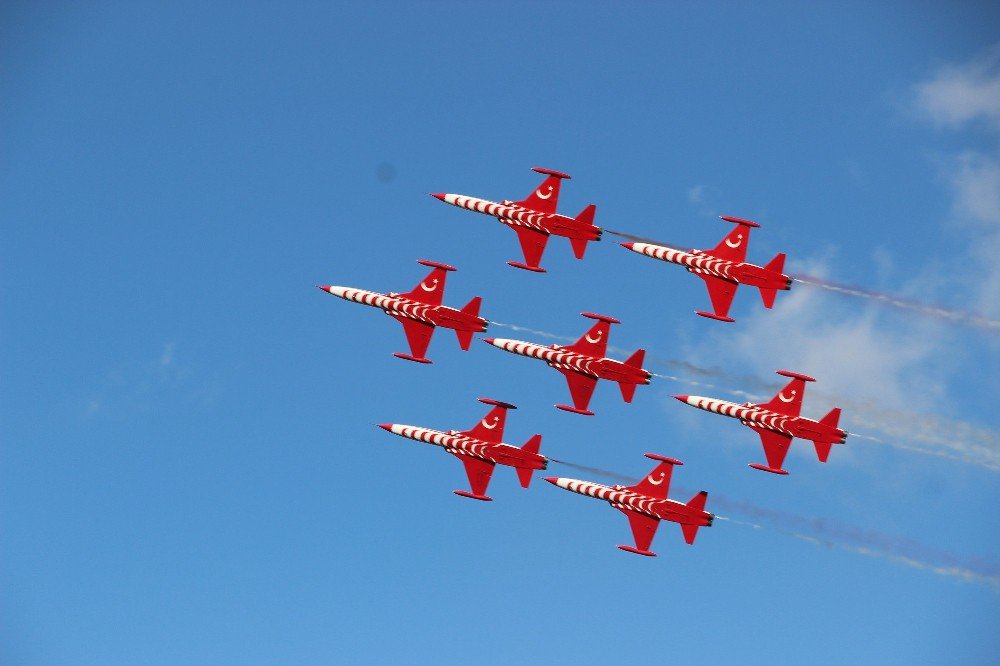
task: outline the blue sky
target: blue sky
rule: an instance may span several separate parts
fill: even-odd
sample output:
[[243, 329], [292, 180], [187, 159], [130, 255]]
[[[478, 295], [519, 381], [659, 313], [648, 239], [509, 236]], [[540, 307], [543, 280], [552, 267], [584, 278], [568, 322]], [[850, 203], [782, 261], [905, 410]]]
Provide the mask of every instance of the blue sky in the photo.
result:
[[[743, 288], [728, 326], [692, 315], [709, 304], [701, 282], [677, 268], [632, 255], [607, 236], [578, 263], [564, 238], [551, 241], [539, 276], [505, 266], [520, 256], [514, 234], [487, 218], [447, 207], [426, 195], [444, 190], [496, 199], [524, 197], [537, 183], [534, 164], [569, 172], [559, 210], [572, 214], [596, 202], [598, 225], [689, 246], [712, 247], [727, 230], [719, 213], [758, 220], [748, 256], [759, 263], [787, 251], [790, 270], [1000, 318], [1000, 60], [995, 31], [1000, 12], [981, 3], [777, 3], [655, 4], [517, 3], [298, 4], [7, 3], [0, 24], [0, 219], [3, 532], [0, 573], [6, 614], [0, 649], [6, 663], [345, 663], [676, 659], [703, 663], [990, 662], [998, 649], [998, 347], [997, 335], [803, 286], [781, 295], [773, 312]], [[586, 328], [585, 309], [619, 317], [612, 346], [649, 349], [649, 369], [665, 374], [624, 406], [612, 384], [598, 386], [589, 419], [553, 410], [568, 394], [557, 373], [478, 343], [462, 354], [448, 330], [434, 336], [429, 367], [392, 358], [405, 345], [399, 325], [380, 314], [319, 293], [316, 283], [407, 291], [425, 274], [418, 257], [454, 264], [445, 302], [457, 306], [481, 294], [485, 318], [574, 338]], [[505, 440], [517, 444], [542, 432], [542, 454], [637, 476], [647, 471], [646, 450], [682, 459], [672, 496], [707, 489], [709, 509], [760, 528], [720, 520], [688, 548], [675, 525], [662, 524], [649, 559], [615, 550], [629, 538], [626, 519], [607, 506], [539, 483], [523, 491], [509, 468], [496, 470], [487, 505], [450, 494], [466, 485], [461, 465], [442, 451], [388, 435], [371, 424], [389, 421], [464, 430], [484, 414], [478, 395], [514, 402]], [[821, 466], [804, 442], [794, 443], [784, 479], [747, 469], [762, 456], [755, 435], [733, 422], [685, 408], [670, 395], [764, 393], [782, 367], [816, 376], [803, 413], [817, 418], [837, 403], [853, 436]], [[541, 339], [493, 325], [492, 336]], [[553, 474], [603, 480], [553, 464]]]

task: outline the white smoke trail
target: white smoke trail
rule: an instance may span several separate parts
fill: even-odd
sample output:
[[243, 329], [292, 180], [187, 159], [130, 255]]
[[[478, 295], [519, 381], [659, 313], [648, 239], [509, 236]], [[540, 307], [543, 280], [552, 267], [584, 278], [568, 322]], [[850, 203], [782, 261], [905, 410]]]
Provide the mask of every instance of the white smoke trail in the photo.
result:
[[890, 294], [870, 290], [857, 286], [838, 283], [813, 276], [805, 275], [791, 275], [792, 279], [798, 283], [831, 291], [839, 294], [870, 299], [882, 304], [897, 308], [916, 312], [926, 316], [934, 317], [991, 331], [1000, 331], [1000, 320], [994, 319], [972, 312], [953, 309], [904, 298]]
[[[853, 424], [879, 431], [885, 438], [851, 431], [851, 435], [904, 451], [913, 452], [975, 465], [996, 472], [1000, 472], [1000, 432], [958, 420], [887, 409], [873, 404], [830, 395], [819, 390], [812, 393], [841, 404], [846, 416]], [[705, 368], [686, 361], [648, 355], [649, 362], [681, 370], [685, 374], [727, 383], [736, 383], [759, 389], [754, 391], [730, 388], [722, 383], [715, 383], [674, 374], [652, 373], [656, 377], [686, 385], [718, 391], [753, 402], [763, 402], [780, 389], [780, 385], [763, 381], [755, 377], [735, 374], [719, 368]], [[562, 342], [572, 342], [576, 339], [544, 331], [500, 322], [490, 322], [494, 325]], [[609, 345], [608, 350], [613, 353], [628, 354], [627, 350]]]
[[[891, 294], [867, 289], [859, 286], [840, 283], [809, 275], [789, 275], [793, 280], [801, 284], [824, 289], [843, 295], [868, 299], [884, 305], [955, 323], [974, 327], [993, 332], [1000, 332], [1000, 320], [988, 317], [974, 312], [954, 309], [905, 298]], [[606, 233], [616, 235], [633, 241], [654, 244], [680, 251], [687, 252], [691, 249], [628, 233], [604, 229]]]
[[[989, 586], [995, 592], [1000, 593], [1000, 564], [975, 558], [964, 560], [953, 554], [932, 548], [918, 542], [815, 517], [807, 517], [760, 507], [748, 502], [733, 500], [710, 493], [709, 504], [748, 519], [744, 520], [716, 514], [715, 519], [758, 530], [771, 531], [816, 545], [885, 560], [892, 563], [957, 579], [964, 582]], [[553, 462], [618, 481], [633, 484], [637, 478], [609, 470], [548, 458]], [[682, 496], [695, 494], [693, 490], [675, 485], [674, 490]]]
[[716, 519], [760, 530], [771, 530], [816, 545], [850, 552], [868, 557], [884, 559], [892, 563], [949, 577], [957, 578], [963, 582], [990, 586], [994, 592], [1000, 593], [1000, 575], [974, 570], [965, 566], [936, 564], [907, 556], [883, 551], [876, 548], [835, 541], [776, 527], [737, 520], [729, 517], [716, 515]]

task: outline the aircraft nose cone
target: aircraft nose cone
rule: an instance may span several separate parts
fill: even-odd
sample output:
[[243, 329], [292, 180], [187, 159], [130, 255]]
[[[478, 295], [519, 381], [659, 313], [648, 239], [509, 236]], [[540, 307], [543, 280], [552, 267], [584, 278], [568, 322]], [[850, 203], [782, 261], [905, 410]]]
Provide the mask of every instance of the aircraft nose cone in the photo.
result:
[[317, 288], [329, 293], [330, 289], [330, 286], [326, 286], [316, 285]]
[[624, 248], [632, 250], [633, 248], [633, 243], [629, 242], [627, 243], [618, 243]]
[[493, 346], [495, 338], [484, 338], [483, 341], [484, 342]]
[[672, 397], [676, 398], [675, 399], [680, 401], [686, 404], [688, 401], [689, 396], [687, 395], [677, 395]]
[[441, 201], [445, 201], [445, 198], [446, 194], [444, 193], [432, 193], [429, 195]]
[[545, 477], [544, 480], [552, 484], [557, 484], [558, 478], [556, 477]]
[[394, 424], [384, 423], [382, 424], [375, 424], [379, 427], [387, 431], [391, 431], [392, 425]]

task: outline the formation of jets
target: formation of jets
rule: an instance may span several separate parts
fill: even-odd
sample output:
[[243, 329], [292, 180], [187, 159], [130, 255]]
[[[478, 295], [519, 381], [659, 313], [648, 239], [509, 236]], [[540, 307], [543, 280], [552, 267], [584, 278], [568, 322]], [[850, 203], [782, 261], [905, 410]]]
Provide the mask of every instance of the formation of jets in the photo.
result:
[[[786, 256], [780, 253], [763, 267], [745, 262], [750, 230], [761, 225], [741, 218], [721, 216], [736, 227], [712, 250], [683, 250], [642, 241], [620, 244], [635, 253], [683, 266], [706, 281], [713, 312], [697, 311], [698, 316], [733, 323], [729, 311], [740, 283], [759, 289], [765, 308], [772, 308], [778, 291], [790, 289], [792, 280], [782, 272]], [[584, 311], [581, 315], [597, 322], [572, 345], [551, 345], [501, 338], [486, 338], [482, 341], [507, 352], [543, 361], [565, 376], [573, 405], [556, 404], [557, 409], [593, 417], [589, 405], [599, 379], [617, 382], [624, 402], [631, 403], [637, 386], [651, 383], [652, 373], [642, 367], [646, 351], [639, 349], [623, 362], [606, 357], [611, 325], [621, 323], [613, 317]], [[521, 486], [528, 489], [534, 471], [547, 469], [550, 460], [540, 453], [541, 435], [535, 434], [520, 447], [502, 442], [507, 414], [515, 405], [487, 398], [478, 399], [492, 409], [468, 431], [442, 430], [392, 423], [378, 424], [380, 428], [399, 436], [440, 447], [463, 462], [470, 490], [454, 490], [458, 496], [490, 502], [487, 492], [496, 464], [514, 468]], [[789, 473], [782, 467], [793, 437], [813, 441], [819, 461], [826, 462], [833, 444], [845, 443], [847, 433], [838, 427], [840, 408], [835, 408], [818, 421], [800, 416], [806, 383], [816, 380], [803, 374], [780, 370], [776, 372], [792, 380], [768, 402], [738, 404], [720, 399], [686, 395], [674, 396], [677, 400], [697, 408], [735, 418], [759, 434], [768, 464], [750, 463], [751, 468], [781, 475]], [[513, 267], [544, 274], [540, 262], [550, 235], [568, 237], [576, 257], [583, 259], [588, 242], [600, 240], [603, 231], [593, 224], [596, 208], [592, 203], [574, 218], [556, 213], [561, 183], [570, 175], [534, 166], [546, 179], [523, 200], [495, 202], [465, 195], [441, 193], [431, 195], [448, 204], [494, 217], [517, 232], [524, 260], [507, 262]], [[564, 490], [604, 500], [627, 516], [635, 544], [617, 546], [627, 552], [652, 557], [651, 544], [660, 520], [679, 523], [685, 542], [692, 545], [699, 528], [712, 525], [715, 516], [706, 510], [707, 492], [701, 491], [686, 503], [667, 498], [673, 469], [682, 462], [657, 454], [645, 454], [658, 463], [652, 471], [632, 486], [611, 485], [551, 476], [544, 480]], [[318, 287], [340, 298], [380, 309], [402, 323], [410, 353], [395, 352], [395, 357], [420, 363], [432, 363], [426, 355], [435, 327], [454, 329], [461, 349], [468, 351], [475, 333], [484, 332], [490, 323], [479, 315], [482, 299], [474, 296], [461, 310], [443, 305], [446, 278], [453, 266], [426, 260], [417, 261], [433, 270], [408, 293], [382, 293], [338, 286]]]

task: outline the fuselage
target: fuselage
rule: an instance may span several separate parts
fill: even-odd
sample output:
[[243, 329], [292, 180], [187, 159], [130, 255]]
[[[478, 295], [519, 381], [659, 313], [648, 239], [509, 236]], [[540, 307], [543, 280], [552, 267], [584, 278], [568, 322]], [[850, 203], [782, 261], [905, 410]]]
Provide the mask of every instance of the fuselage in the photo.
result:
[[714, 515], [705, 511], [692, 508], [683, 503], [668, 499], [657, 499], [627, 489], [620, 486], [611, 486], [568, 478], [558, 478], [551, 482], [559, 487], [579, 494], [607, 501], [615, 508], [631, 510], [655, 518], [685, 524], [701, 526], [710, 526], [714, 519]]
[[635, 252], [647, 256], [686, 267], [691, 272], [716, 277], [730, 282], [768, 289], [789, 290], [792, 282], [790, 277], [778, 272], [745, 262], [736, 262], [720, 259], [698, 250], [684, 251], [659, 245], [635, 242], [625, 246]]
[[542, 360], [553, 368], [575, 372], [580, 374], [621, 383], [646, 385], [650, 383], [651, 374], [647, 371], [610, 358], [597, 358], [560, 348], [559, 346], [545, 346], [529, 342], [507, 339], [495, 338], [484, 340], [494, 346], [512, 353]]
[[548, 460], [540, 454], [525, 451], [520, 448], [504, 443], [491, 443], [463, 435], [456, 431], [444, 432], [417, 426], [397, 424], [384, 424], [379, 427], [399, 436], [439, 446], [451, 453], [468, 455], [492, 463], [525, 469], [546, 469]]
[[682, 396], [686, 404], [708, 411], [738, 419], [746, 425], [762, 427], [772, 431], [807, 440], [840, 443], [846, 441], [846, 432], [838, 428], [832, 427], [804, 417], [784, 415], [750, 403], [741, 405], [727, 401], [699, 396]]
[[393, 293], [383, 294], [359, 289], [337, 286], [329, 286], [325, 291], [346, 300], [382, 309], [389, 315], [400, 316], [431, 325], [465, 331], [481, 332], [486, 330], [488, 323], [485, 319], [442, 305], [428, 305]]
[[468, 196], [446, 193], [434, 196], [444, 202], [455, 206], [495, 217], [504, 224], [528, 228], [542, 233], [574, 239], [589, 240], [599, 240], [603, 231], [600, 228], [563, 215], [538, 212], [508, 201], [500, 203]]

